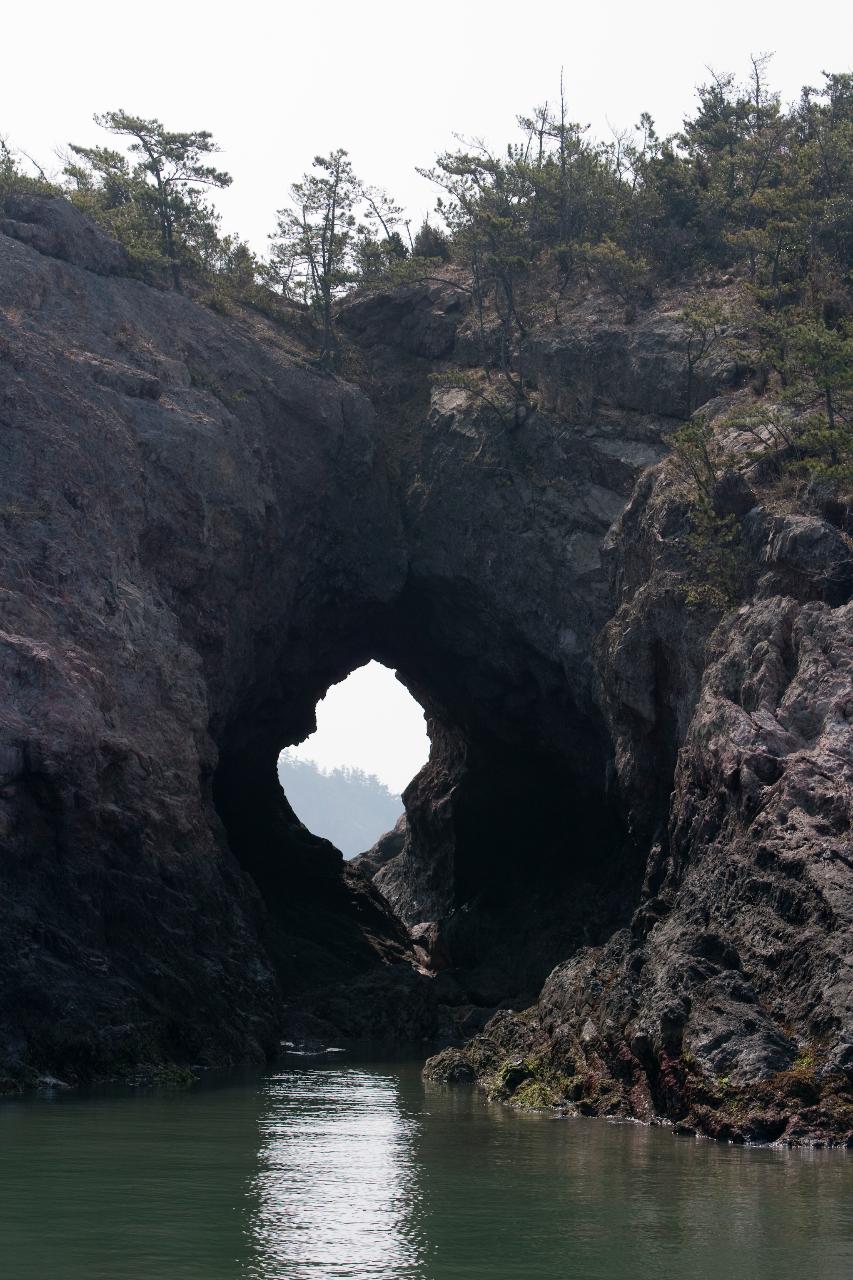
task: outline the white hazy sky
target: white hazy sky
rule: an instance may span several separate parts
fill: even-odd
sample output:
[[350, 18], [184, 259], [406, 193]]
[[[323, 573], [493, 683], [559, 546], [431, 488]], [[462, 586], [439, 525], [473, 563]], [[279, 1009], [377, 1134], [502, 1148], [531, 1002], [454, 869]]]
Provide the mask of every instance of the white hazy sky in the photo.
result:
[[362, 178], [392, 190], [417, 221], [433, 206], [435, 193], [413, 170], [453, 143], [454, 131], [500, 143], [510, 138], [516, 115], [555, 94], [562, 65], [572, 115], [603, 136], [612, 125], [629, 126], [647, 109], [664, 132], [677, 128], [709, 66], [745, 74], [750, 53], [774, 49], [773, 79], [787, 101], [795, 98], [803, 82], [818, 82], [822, 69], [843, 70], [850, 55], [850, 5], [839, 0], [718, 0], [702, 5], [664, 0], [504, 3], [474, 0], [427, 0], [393, 4], [383, 0], [309, 5], [148, 0], [135, 6], [92, 0], [7, 4], [0, 19], [0, 134], [56, 168], [53, 152], [71, 141], [88, 144], [105, 138], [92, 122], [92, 112], [119, 107], [160, 118], [171, 128], [209, 128], [223, 147], [222, 161], [235, 182], [218, 200], [228, 230], [238, 230], [262, 251], [290, 182], [299, 177], [316, 153], [344, 145]]
[[288, 755], [294, 758], [311, 760], [326, 770], [342, 766], [356, 766], [379, 777], [392, 792], [399, 794], [427, 760], [429, 747], [423, 711], [389, 669], [373, 661], [354, 672], [344, 681], [332, 687], [317, 707], [317, 731], [297, 747], [288, 749]]

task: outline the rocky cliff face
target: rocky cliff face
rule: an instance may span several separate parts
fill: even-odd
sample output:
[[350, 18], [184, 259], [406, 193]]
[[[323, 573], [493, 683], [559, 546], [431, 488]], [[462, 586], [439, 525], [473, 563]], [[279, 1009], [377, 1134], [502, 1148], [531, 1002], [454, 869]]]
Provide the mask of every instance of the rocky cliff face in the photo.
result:
[[[62, 203], [28, 202], [0, 227], [0, 532], [3, 542], [0, 648], [0, 872], [4, 886], [0, 1039], [6, 1076], [107, 1074], [152, 1061], [240, 1061], [273, 1048], [289, 1008], [306, 1009], [342, 1030], [476, 1037], [431, 1062], [435, 1076], [474, 1079], [515, 1102], [672, 1120], [719, 1135], [845, 1141], [853, 1134], [850, 789], [853, 766], [849, 539], [823, 520], [764, 510], [758, 486], [730, 485], [755, 569], [740, 608], [725, 617], [686, 606], [688, 504], [667, 457], [666, 437], [686, 412], [686, 363], [676, 309], [662, 305], [624, 326], [592, 303], [531, 337], [524, 362], [534, 408], [508, 422], [451, 377], [475, 360], [463, 289], [453, 280], [353, 300], [342, 313], [361, 389], [310, 372], [293, 337], [247, 313], [228, 319], [125, 278], [115, 250]], [[275, 781], [277, 750], [309, 732], [317, 697], [369, 656], [392, 665], [428, 711], [432, 760], [406, 792], [407, 826], [360, 871], [298, 825]], [[694, 378], [690, 397], [714, 414], [737, 389], [743, 371], [721, 361]]]
[[[370, 405], [359, 393], [306, 372], [260, 328], [228, 324], [190, 302], [115, 275], [116, 251], [61, 202], [25, 206], [0, 239], [0, 528], [3, 588], [0, 609], [0, 820], [2, 895], [0, 1031], [2, 1066], [14, 1080], [40, 1072], [79, 1077], [165, 1060], [216, 1062], [258, 1057], [277, 1043], [283, 996], [303, 984], [405, 956], [409, 942], [376, 893], [344, 879], [338, 853], [296, 825], [275, 779], [276, 758], [283, 741], [309, 731], [316, 696], [367, 648], [369, 622], [400, 589], [407, 567], [399, 513], [387, 482]], [[352, 538], [354, 526], [364, 531], [371, 555]], [[292, 851], [284, 877], [279, 841]]]

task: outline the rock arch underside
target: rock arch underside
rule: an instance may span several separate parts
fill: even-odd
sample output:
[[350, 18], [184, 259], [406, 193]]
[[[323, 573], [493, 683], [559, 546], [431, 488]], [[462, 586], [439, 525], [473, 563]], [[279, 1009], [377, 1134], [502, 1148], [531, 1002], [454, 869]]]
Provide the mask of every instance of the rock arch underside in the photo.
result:
[[[360, 387], [311, 371], [293, 339], [255, 313], [226, 317], [128, 278], [120, 252], [61, 201], [21, 200], [0, 229], [0, 1077], [10, 1090], [49, 1074], [73, 1082], [173, 1064], [219, 1065], [264, 1060], [289, 1033], [388, 1036], [449, 1044], [427, 1067], [437, 1079], [474, 1080], [512, 1102], [670, 1121], [722, 1137], [848, 1142], [853, 1131], [853, 992], [850, 801], [853, 772], [849, 539], [817, 517], [771, 515], [743, 482], [720, 497], [739, 509], [761, 569], [749, 599], [722, 620], [684, 603], [686, 502], [666, 458], [666, 437], [683, 418], [684, 354], [676, 312], [657, 305], [627, 326], [595, 312], [531, 336], [524, 359], [540, 405], [520, 424], [495, 421], [463, 391], [430, 380], [434, 371], [470, 363], [464, 291], [440, 281], [362, 297], [343, 306], [339, 324], [361, 356]], [[353, 865], [298, 823], [276, 783], [277, 751], [311, 732], [317, 698], [370, 657], [394, 667], [429, 716], [432, 758], [404, 794], [408, 820]], [[743, 371], [723, 362], [703, 370], [700, 398], [712, 416], [736, 393]]]

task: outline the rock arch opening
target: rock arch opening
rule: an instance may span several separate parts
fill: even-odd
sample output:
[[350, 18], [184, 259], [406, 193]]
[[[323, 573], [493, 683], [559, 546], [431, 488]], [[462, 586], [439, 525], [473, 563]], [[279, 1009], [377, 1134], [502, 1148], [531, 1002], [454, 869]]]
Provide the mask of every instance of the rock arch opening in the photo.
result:
[[316, 706], [317, 728], [302, 743], [284, 750], [278, 758], [278, 778], [296, 815], [310, 831], [331, 841], [348, 860], [367, 851], [396, 826], [404, 813], [402, 792], [429, 759], [429, 742], [423, 710], [390, 669], [372, 660], [332, 687]]
[[[436, 1007], [489, 1012], [506, 1003], [519, 1007], [534, 1000], [551, 967], [580, 946], [595, 944], [628, 919], [638, 896], [639, 863], [632, 859], [615, 796], [608, 793], [608, 744], [594, 713], [573, 698], [563, 670], [545, 665], [474, 594], [411, 578], [391, 605], [289, 637], [287, 652], [245, 696], [238, 716], [224, 728], [212, 794], [230, 849], [258, 888], [265, 940], [287, 1000], [324, 1011], [335, 1026], [352, 1033], [410, 1030], [418, 1035], [435, 1031]], [[271, 766], [286, 746], [303, 741], [314, 727], [315, 706], [329, 689], [372, 660], [393, 669], [427, 716], [431, 746], [430, 759], [404, 790], [405, 818], [374, 857], [344, 861], [339, 851], [300, 821]], [[340, 995], [355, 983], [372, 991], [369, 1001]], [[409, 990], [419, 970], [430, 976], [429, 990]]]

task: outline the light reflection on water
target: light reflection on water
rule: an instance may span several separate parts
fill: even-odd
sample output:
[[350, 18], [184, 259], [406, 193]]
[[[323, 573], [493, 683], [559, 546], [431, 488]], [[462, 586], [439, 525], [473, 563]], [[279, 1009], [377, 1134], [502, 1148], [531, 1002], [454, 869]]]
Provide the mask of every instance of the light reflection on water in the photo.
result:
[[396, 1078], [359, 1070], [308, 1070], [274, 1076], [268, 1088], [269, 1109], [261, 1120], [260, 1168], [252, 1190], [258, 1205], [250, 1228], [257, 1257], [246, 1273], [254, 1280], [285, 1277], [289, 1280], [315, 1280], [318, 1276], [399, 1280], [418, 1274], [423, 1255], [414, 1224], [419, 1196], [412, 1142], [415, 1121], [401, 1114]]
[[473, 1089], [424, 1086], [418, 1063], [311, 1064], [303, 1059], [269, 1076], [252, 1073], [209, 1079], [189, 1092], [113, 1092], [0, 1101], [0, 1280], [694, 1280], [849, 1280], [853, 1275], [853, 1152], [747, 1150], [681, 1138], [663, 1130], [514, 1112], [487, 1101]]

